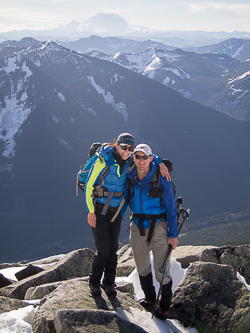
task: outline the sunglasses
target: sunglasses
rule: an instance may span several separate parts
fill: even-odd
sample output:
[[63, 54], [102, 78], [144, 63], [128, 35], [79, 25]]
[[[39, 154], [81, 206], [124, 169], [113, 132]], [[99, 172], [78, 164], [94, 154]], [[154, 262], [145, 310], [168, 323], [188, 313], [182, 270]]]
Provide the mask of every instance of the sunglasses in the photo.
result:
[[133, 152], [134, 151], [134, 147], [129, 147], [126, 145], [120, 145], [121, 149], [124, 150], [130, 150], [128, 151]]
[[144, 156], [138, 155], [134, 155], [137, 160], [140, 160], [141, 158], [145, 160], [149, 158], [151, 156], [143, 155]]

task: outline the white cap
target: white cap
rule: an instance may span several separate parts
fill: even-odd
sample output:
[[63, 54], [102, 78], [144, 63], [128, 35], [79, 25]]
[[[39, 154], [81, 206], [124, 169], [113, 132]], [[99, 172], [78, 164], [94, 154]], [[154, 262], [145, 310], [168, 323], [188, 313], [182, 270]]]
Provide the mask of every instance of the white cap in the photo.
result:
[[140, 151], [144, 153], [144, 154], [148, 156], [152, 155], [152, 152], [150, 147], [146, 144], [140, 144], [138, 145], [137, 145], [134, 151], [134, 153], [138, 151]]

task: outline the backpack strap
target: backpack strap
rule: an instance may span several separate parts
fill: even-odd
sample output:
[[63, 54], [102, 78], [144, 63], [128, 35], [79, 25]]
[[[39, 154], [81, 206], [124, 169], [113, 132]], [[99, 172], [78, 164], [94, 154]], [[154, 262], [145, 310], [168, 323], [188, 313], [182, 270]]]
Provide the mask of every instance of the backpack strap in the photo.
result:
[[147, 242], [150, 243], [152, 238], [156, 222], [157, 219], [166, 218], [166, 213], [156, 214], [158, 215], [142, 214], [134, 214], [133, 212], [132, 219], [137, 218], [139, 218], [139, 222], [138, 224], [141, 237], [145, 235], [145, 231], [143, 227], [143, 219], [147, 219], [151, 220], [151, 221], [147, 238]]

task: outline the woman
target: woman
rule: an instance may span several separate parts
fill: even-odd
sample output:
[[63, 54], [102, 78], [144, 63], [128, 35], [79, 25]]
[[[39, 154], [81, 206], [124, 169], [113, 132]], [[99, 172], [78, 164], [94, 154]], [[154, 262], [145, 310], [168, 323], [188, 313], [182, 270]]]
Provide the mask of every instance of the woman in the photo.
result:
[[[115, 278], [117, 263], [117, 257], [116, 253], [118, 248], [118, 241], [121, 224], [121, 208], [123, 204], [123, 194], [127, 172], [129, 168], [132, 158], [130, 159], [132, 153], [134, 149], [134, 137], [128, 133], [123, 133], [119, 135], [115, 144], [105, 146], [99, 153], [99, 157], [93, 165], [89, 173], [85, 186], [85, 201], [88, 214], [88, 224], [91, 226], [97, 251], [92, 262], [92, 268], [89, 279], [89, 286], [92, 295], [97, 296], [101, 295], [100, 281], [104, 272], [104, 277], [102, 281], [102, 287], [105, 291], [107, 295], [116, 296], [115, 282]], [[104, 178], [104, 185], [98, 179], [106, 165], [109, 167], [108, 172]], [[154, 156], [154, 161], [159, 164], [165, 175], [168, 173], [165, 166], [158, 157]], [[96, 185], [104, 191], [104, 194], [96, 195], [93, 199], [93, 195]]]

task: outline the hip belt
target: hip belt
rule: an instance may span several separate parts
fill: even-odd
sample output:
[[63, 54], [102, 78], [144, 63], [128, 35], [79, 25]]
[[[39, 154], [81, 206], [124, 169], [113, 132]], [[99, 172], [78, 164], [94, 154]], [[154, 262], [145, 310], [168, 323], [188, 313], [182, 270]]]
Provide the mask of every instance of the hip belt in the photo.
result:
[[151, 220], [150, 226], [148, 234], [147, 241], [149, 244], [151, 241], [152, 237], [156, 222], [157, 219], [166, 218], [166, 213], [156, 214], [158, 215], [142, 214], [138, 214], [132, 213], [132, 219], [137, 218], [139, 218], [139, 223], [138, 223], [140, 234], [141, 236], [145, 236], [145, 231], [143, 227], [143, 219], [146, 219]]

